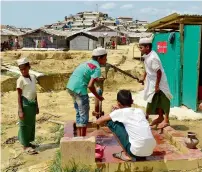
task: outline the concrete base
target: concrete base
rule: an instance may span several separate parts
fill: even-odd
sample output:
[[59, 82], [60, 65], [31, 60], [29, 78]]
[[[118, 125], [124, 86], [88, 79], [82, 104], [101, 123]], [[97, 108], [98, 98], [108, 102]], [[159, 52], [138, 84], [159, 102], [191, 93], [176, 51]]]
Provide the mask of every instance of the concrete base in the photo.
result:
[[170, 161], [166, 161], [160, 160], [162, 161], [150, 161], [138, 162], [134, 162], [110, 163], [98, 164], [99, 169], [102, 169], [102, 172], [126, 172], [124, 171], [131, 172], [164, 172], [173, 171], [178, 172], [188, 170], [193, 170], [196, 172], [201, 172], [202, 166], [198, 164], [202, 162], [201, 160], [192, 160], [190, 161], [186, 160], [182, 160], [174, 161], [176, 160]]
[[75, 137], [73, 138], [63, 137], [60, 142], [61, 158], [61, 164], [63, 168], [70, 167], [74, 164], [85, 165], [91, 165], [95, 164], [95, 137], [86, 138], [84, 137]]

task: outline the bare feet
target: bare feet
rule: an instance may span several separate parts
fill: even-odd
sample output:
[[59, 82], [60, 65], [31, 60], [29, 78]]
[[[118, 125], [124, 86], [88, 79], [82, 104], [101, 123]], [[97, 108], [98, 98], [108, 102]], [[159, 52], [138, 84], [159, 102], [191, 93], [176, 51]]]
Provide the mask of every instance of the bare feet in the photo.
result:
[[24, 147], [24, 152], [30, 155], [38, 154], [38, 152], [34, 149], [30, 147]]
[[118, 153], [114, 153], [113, 156], [115, 158], [122, 159], [120, 160], [126, 161], [130, 161], [133, 159], [127, 155], [124, 151], [122, 151]]
[[163, 121], [164, 121], [164, 117], [162, 116], [158, 116], [158, 118], [157, 118], [151, 122], [150, 126], [158, 125], [159, 124]]
[[159, 124], [157, 128], [160, 129], [162, 129], [170, 125], [168, 121], [167, 123], [165, 120]]

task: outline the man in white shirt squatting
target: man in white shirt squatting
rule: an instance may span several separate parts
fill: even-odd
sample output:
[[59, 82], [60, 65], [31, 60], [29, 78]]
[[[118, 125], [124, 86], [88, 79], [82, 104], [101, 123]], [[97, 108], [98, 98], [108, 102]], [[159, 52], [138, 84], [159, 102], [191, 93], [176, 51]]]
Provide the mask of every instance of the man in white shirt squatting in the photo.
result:
[[117, 109], [112, 112], [108, 115], [103, 116], [99, 118], [96, 122], [98, 125], [102, 123], [107, 122], [107, 125], [116, 137], [119, 143], [123, 149], [123, 151], [116, 153], [113, 154], [113, 157], [126, 161], [135, 160], [137, 161], [146, 159], [146, 157], [151, 155], [156, 145], [156, 142], [152, 134], [151, 129], [143, 111], [141, 110], [142, 109], [130, 107], [133, 103], [131, 92], [128, 90], [120, 90], [117, 95]]
[[[160, 129], [165, 128], [163, 127], [169, 126], [169, 119], [170, 105], [170, 101], [172, 98], [166, 76], [160, 60], [159, 57], [156, 52], [152, 50], [152, 39], [150, 38], [141, 38], [139, 41], [139, 48], [141, 52], [143, 55], [145, 67], [145, 72], [143, 80], [139, 81], [144, 83], [144, 79], [145, 81], [144, 96], [144, 100], [148, 102], [146, 110], [147, 119], [148, 119], [150, 114], [157, 114], [159, 115], [157, 119], [153, 120], [150, 126], [152, 126], [156, 125]], [[165, 119], [163, 115], [163, 114], [165, 114]]]

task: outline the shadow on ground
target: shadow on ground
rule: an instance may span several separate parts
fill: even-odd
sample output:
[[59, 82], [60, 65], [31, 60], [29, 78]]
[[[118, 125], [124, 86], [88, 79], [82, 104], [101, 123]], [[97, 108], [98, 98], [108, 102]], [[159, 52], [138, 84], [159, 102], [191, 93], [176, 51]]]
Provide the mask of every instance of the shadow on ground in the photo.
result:
[[176, 130], [186, 131], [190, 130], [188, 129], [190, 128], [184, 125], [172, 125], [170, 126]]
[[42, 152], [47, 150], [50, 149], [58, 148], [59, 146], [59, 144], [55, 143], [48, 143], [50, 144], [45, 144], [41, 145], [37, 148], [36, 149], [37, 151]]

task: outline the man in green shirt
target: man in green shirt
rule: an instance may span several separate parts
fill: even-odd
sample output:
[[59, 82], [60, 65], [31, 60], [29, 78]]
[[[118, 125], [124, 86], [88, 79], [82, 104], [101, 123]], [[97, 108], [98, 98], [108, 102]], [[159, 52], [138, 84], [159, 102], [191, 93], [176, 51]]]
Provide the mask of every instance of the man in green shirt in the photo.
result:
[[89, 118], [89, 108], [90, 110], [89, 104], [89, 100], [88, 93], [87, 89], [90, 88], [89, 89], [95, 96], [98, 100], [102, 101], [105, 99], [97, 93], [94, 84], [101, 76], [101, 70], [100, 66], [106, 64], [107, 58], [107, 53], [105, 49], [100, 47], [95, 49], [94, 49], [92, 53], [92, 59], [79, 65], [74, 71], [71, 76], [68, 82], [66, 87], [69, 93], [72, 97], [74, 102], [74, 107], [76, 111], [76, 118], [77, 136], [85, 136], [86, 134], [86, 128]]

